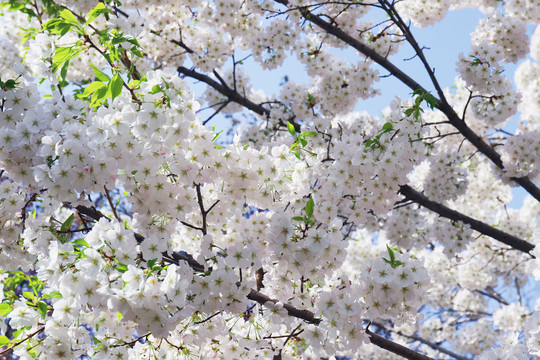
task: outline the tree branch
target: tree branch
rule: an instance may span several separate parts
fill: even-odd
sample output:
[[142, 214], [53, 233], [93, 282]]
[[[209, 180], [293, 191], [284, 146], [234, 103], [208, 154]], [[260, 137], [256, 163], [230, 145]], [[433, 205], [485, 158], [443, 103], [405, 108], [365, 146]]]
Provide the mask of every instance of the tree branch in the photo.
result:
[[424, 195], [408, 185], [401, 185], [399, 191], [405, 198], [414, 202], [438, 214], [443, 217], [456, 221], [460, 221], [471, 226], [470, 227], [479, 232], [516, 249], [529, 254], [530, 251], [534, 249], [534, 245], [512, 235], [506, 233], [491, 226], [461, 213], [429, 199]]
[[201, 81], [205, 83], [220, 93], [227, 97], [228, 101], [233, 101], [262, 116], [270, 116], [270, 111], [262, 106], [253, 102], [250, 100], [244, 97], [224, 83], [220, 83], [216, 81], [210, 77], [204, 74], [198, 72], [192, 69], [189, 69], [183, 66], [179, 66], [177, 69], [178, 72], [184, 75], [195, 79]]
[[414, 335], [407, 335], [399, 331], [394, 331], [385, 327], [381, 324], [377, 323], [371, 323], [382, 329], [388, 331], [393, 332], [399, 335], [407, 338], [427, 345], [435, 350], [439, 351], [455, 358], [459, 360], [470, 360], [469, 358], [453, 352], [443, 347], [436, 343], [430, 341], [421, 337]]
[[[259, 115], [264, 116], [268, 118], [270, 115], [270, 110], [259, 104], [258, 105], [228, 86], [215, 70], [214, 73], [220, 80], [219, 82], [204, 74], [198, 72], [192, 69], [189, 69], [183, 66], [178, 66], [177, 71], [181, 74], [190, 77], [205, 83], [223, 95], [227, 97], [227, 101], [236, 103], [254, 112]], [[292, 118], [285, 120], [292, 123], [298, 133], [301, 131], [300, 125], [294, 121], [292, 116]], [[279, 125], [286, 126], [286, 122], [280, 119]]]
[[366, 333], [370, 336], [371, 343], [386, 350], [403, 357], [408, 359], [415, 360], [434, 360], [427, 356], [413, 350], [402, 345], [396, 343], [382, 336], [376, 334], [366, 329]]

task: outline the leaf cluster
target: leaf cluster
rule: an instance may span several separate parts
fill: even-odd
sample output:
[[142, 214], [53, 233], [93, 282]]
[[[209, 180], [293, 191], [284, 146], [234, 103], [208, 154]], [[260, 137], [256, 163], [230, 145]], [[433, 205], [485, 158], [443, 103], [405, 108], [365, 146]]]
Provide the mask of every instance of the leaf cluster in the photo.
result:
[[301, 132], [297, 133], [294, 126], [291, 122], [287, 121], [287, 128], [289, 132], [294, 138], [295, 140], [291, 146], [290, 151], [300, 160], [304, 158], [302, 151], [306, 152], [312, 156], [315, 156], [316, 154], [304, 148], [307, 146], [308, 142], [306, 138], [316, 136], [318, 132]]
[[312, 227], [313, 226], [315, 225], [315, 220], [311, 218], [313, 217], [315, 203], [312, 197], [310, 197], [305, 206], [303, 210], [304, 210], [304, 216], [296, 216], [292, 218], [292, 220], [297, 221], [301, 221]]
[[5, 81], [2, 81], [0, 76], [0, 89], [4, 91], [8, 91], [13, 90], [16, 88], [17, 82], [15, 79], [9, 79]]
[[399, 251], [399, 249], [397, 247], [393, 248], [387, 245], [386, 244], [388, 254], [390, 259], [383, 258], [384, 261], [390, 265], [394, 269], [400, 266], [404, 265], [404, 263], [402, 261], [396, 260], [394, 251]]
[[385, 147], [381, 144], [380, 140], [382, 136], [383, 135], [390, 132], [394, 131], [393, 124], [390, 122], [386, 122], [378, 132], [376, 136], [374, 138], [366, 140], [364, 144], [365, 146], [365, 151], [374, 151], [378, 149], [385, 150]]
[[421, 115], [424, 111], [420, 104], [425, 101], [428, 107], [432, 110], [438, 106], [438, 103], [436, 98], [428, 92], [426, 92], [421, 89], [416, 89], [412, 94], [416, 96], [413, 105], [405, 110], [404, 112], [407, 117], [412, 115], [414, 119], [418, 121]]

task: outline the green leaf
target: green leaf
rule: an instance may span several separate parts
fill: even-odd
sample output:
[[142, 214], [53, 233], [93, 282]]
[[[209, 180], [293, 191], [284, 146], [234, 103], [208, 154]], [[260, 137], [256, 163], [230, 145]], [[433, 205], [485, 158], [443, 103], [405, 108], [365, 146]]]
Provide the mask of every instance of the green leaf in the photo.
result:
[[15, 89], [16, 85], [17, 85], [16, 80], [10, 79], [6, 81], [5, 82], [0, 80], [0, 88], [5, 91], [11, 90]]
[[55, 51], [55, 53], [53, 57], [53, 64], [60, 63], [62, 63], [69, 59], [72, 47], [57, 47]]
[[[52, 68], [53, 72], [56, 72], [60, 67], [65, 65], [65, 61], [66, 62], [75, 57], [82, 51], [80, 48], [68, 47], [57, 47], [55, 53], [53, 57], [53, 61]], [[67, 67], [66, 70], [67, 72]]]
[[107, 96], [105, 97], [108, 97], [110, 91], [110, 97], [113, 99], [119, 96], [121, 93], [123, 85], [123, 81], [120, 75], [116, 74], [111, 80], [109, 83], [108, 87]]
[[216, 141], [219, 137], [223, 131], [222, 129], [220, 132], [219, 130], [219, 132], [215, 134], [214, 139], [213, 137], [212, 141]]
[[60, 79], [64, 82], [67, 74], [67, 72], [69, 65], [69, 59], [67, 62], [66, 60], [61, 68], [60, 75]]
[[393, 249], [387, 245], [386, 245], [389, 256], [392, 263], [394, 263], [395, 259], [395, 255]]
[[56, 18], [49, 19], [46, 23], [42, 25], [43, 30], [46, 30], [51, 31], [55, 29], [58, 25], [58, 24], [63, 23], [65, 24], [66, 23], [64, 20]]
[[310, 218], [312, 217], [314, 209], [314, 202], [312, 198], [310, 198], [307, 203], [305, 207], [305, 212], [307, 217]]
[[74, 219], [74, 214], [71, 214], [64, 222], [61, 227], [61, 232], [65, 232], [69, 231], [73, 223]]
[[425, 97], [425, 99], [428, 105], [431, 109], [436, 108], [434, 107], [438, 106], [438, 103], [436, 98], [428, 92]]
[[[6, 302], [2, 302], [1, 304], [0, 302], [0, 316], [2, 316], [4, 317], [13, 310], [13, 308], [10, 304]], [[1, 344], [0, 346], [1, 348]]]
[[24, 327], [19, 329], [13, 333], [13, 339], [17, 339], [23, 332], [26, 329], [24, 328], [28, 329], [31, 327]]
[[80, 245], [85, 247], [89, 247], [89, 244], [83, 239], [75, 239], [72, 243], [76, 245]]
[[106, 74], [100, 70], [95, 66], [92, 64], [89, 65], [93, 68], [93, 70], [95, 75], [98, 80], [103, 81], [109, 81], [110, 79], [110, 77]]
[[100, 104], [103, 99], [104, 99], [108, 89], [108, 87], [106, 86], [100, 88], [93, 93], [91, 97], [91, 106], [95, 106], [94, 107]]
[[43, 294], [42, 297], [43, 299], [56, 298], [61, 298], [63, 297], [60, 292], [56, 291], [53, 291], [47, 294]]
[[148, 265], [149, 268], [153, 268], [155, 264], [157, 261], [157, 259], [155, 258], [147, 261]]
[[61, 36], [62, 37], [67, 34], [71, 30], [73, 26], [70, 24], [65, 22], [63, 23], [59, 23], [56, 27], [55, 32], [53, 32], [53, 34], [55, 33]]
[[86, 18], [86, 24], [88, 25], [100, 15], [109, 13], [110, 11], [105, 5], [104, 3], [100, 2], [88, 13], [88, 14]]
[[311, 107], [315, 105], [316, 104], [316, 100], [314, 96], [310, 93], [307, 94], [308, 101], [308, 105], [312, 106]]
[[66, 9], [63, 10], [59, 12], [60, 17], [71, 23], [78, 24], [78, 22], [77, 18], [70, 10]]
[[48, 306], [45, 302], [41, 301], [39, 301], [37, 305], [38, 311], [42, 317], [43, 318], [45, 318], [48, 312]]
[[292, 218], [292, 220], [297, 221], [304, 221], [304, 218], [300, 216], [296, 216]]
[[24, 297], [30, 300], [33, 300], [35, 296], [32, 292], [23, 291], [22, 294]]
[[83, 92], [80, 96], [80, 98], [84, 98], [95, 92], [98, 89], [106, 87], [106, 84], [100, 81], [97, 81], [93, 82], [86, 87]]
[[293, 124], [291, 122], [287, 121], [287, 128], [289, 132], [292, 136], [295, 136], [296, 132], [295, 128]]
[[130, 49], [130, 50], [134, 55], [140, 58], [143, 58], [143, 55], [139, 49], [138, 50], [135, 46]]
[[11, 344], [11, 340], [6, 336], [4, 335], [0, 335], [0, 348], [1, 348], [7, 345], [7, 344]]
[[115, 268], [116, 270], [122, 273], [126, 272], [128, 269], [127, 265], [120, 263], [117, 264], [119, 265], [115, 266]]
[[159, 85], [154, 85], [149, 93], [151, 94], [155, 94], [163, 91]]
[[390, 132], [394, 130], [393, 127], [392, 123], [388, 122], [387, 122], [383, 125], [382, 130], [384, 132]]
[[139, 89], [141, 81], [142, 80], [133, 80], [127, 85], [132, 89]]

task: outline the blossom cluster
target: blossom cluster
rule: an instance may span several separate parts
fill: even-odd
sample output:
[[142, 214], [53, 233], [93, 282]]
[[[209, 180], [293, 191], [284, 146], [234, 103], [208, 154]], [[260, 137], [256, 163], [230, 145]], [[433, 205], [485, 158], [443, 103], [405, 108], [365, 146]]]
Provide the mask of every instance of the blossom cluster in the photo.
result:
[[[0, 345], [22, 358], [57, 359], [79, 358], [313, 358], [324, 357], [393, 358], [371, 342], [375, 335], [406, 345], [413, 339], [418, 350], [436, 358], [442, 345], [449, 351], [489, 359], [497, 345], [504, 359], [539, 356], [538, 308], [520, 294], [538, 274], [539, 249], [528, 250], [538, 244], [540, 204], [528, 196], [519, 209], [511, 208], [513, 177], [539, 178], [538, 88], [540, 32], [537, 27], [529, 42], [527, 24], [538, 21], [535, 0], [487, 1], [482, 0], [337, 3], [332, 2], [231, 0], [215, 1], [61, 1], [3, 2], [0, 17], [0, 280]], [[358, 102], [379, 95], [376, 85], [387, 71], [407, 80], [401, 69], [384, 67], [411, 36], [407, 20], [420, 27], [435, 24], [454, 8], [474, 6], [486, 13], [471, 36], [471, 54], [458, 56], [456, 90], [437, 89], [433, 94], [413, 83], [412, 99], [396, 97], [379, 117], [356, 111]], [[268, 71], [285, 67], [291, 57], [308, 77], [287, 74], [275, 95], [258, 88], [246, 62]], [[480, 223], [523, 241], [526, 251], [476, 226]], [[518, 65], [515, 84], [504, 73], [506, 64], [520, 62], [530, 52], [531, 58]], [[517, 111], [521, 112], [515, 136], [497, 129], [510, 122]], [[217, 119], [233, 122], [229, 134], [210, 126]], [[189, 77], [209, 85], [207, 91], [190, 92]], [[371, 11], [382, 11], [386, 21], [366, 20]], [[403, 195], [410, 188], [417, 197]]]

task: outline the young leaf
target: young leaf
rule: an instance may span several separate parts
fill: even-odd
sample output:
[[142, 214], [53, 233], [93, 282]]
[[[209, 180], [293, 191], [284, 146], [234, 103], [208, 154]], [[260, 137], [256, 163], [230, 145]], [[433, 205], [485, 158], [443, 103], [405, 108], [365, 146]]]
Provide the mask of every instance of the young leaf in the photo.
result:
[[119, 265], [115, 266], [115, 268], [116, 270], [122, 273], [126, 272], [128, 269], [127, 265], [120, 263], [117, 264]]
[[60, 75], [60, 79], [64, 82], [67, 74], [67, 72], [69, 65], [69, 60], [65, 61], [61, 68]]
[[53, 291], [47, 294], [43, 294], [42, 296], [42, 299], [57, 298], [61, 298], [63, 297], [60, 292], [57, 291]]
[[121, 93], [123, 85], [123, 81], [120, 75], [116, 74], [111, 80], [108, 87], [108, 93], [110, 90], [110, 97], [113, 99], [119, 96]]
[[91, 106], [95, 107], [100, 104], [103, 99], [104, 99], [108, 89], [107, 85], [98, 89], [92, 94], [91, 99]]
[[68, 60], [71, 52], [72, 47], [57, 47], [55, 51], [55, 53], [52, 60], [54, 65], [55, 64], [60, 64]]
[[305, 207], [305, 212], [307, 217], [310, 218], [312, 217], [314, 209], [314, 202], [312, 198], [310, 198], [307, 203]]
[[110, 11], [105, 5], [103, 2], [99, 2], [88, 14], [86, 18], [86, 23], [87, 25], [91, 23], [94, 20], [101, 14], [106, 14], [110, 12]]
[[382, 130], [384, 132], [389, 132], [393, 130], [393, 126], [392, 123], [388, 122], [387, 122], [383, 125]]
[[59, 12], [60, 17], [71, 23], [78, 24], [78, 22], [77, 18], [70, 10], [66, 9], [63, 10]]
[[11, 343], [11, 341], [8, 337], [4, 335], [0, 335], [0, 348], [2, 348], [7, 345]]
[[295, 136], [296, 132], [295, 128], [293, 124], [291, 122], [287, 121], [287, 128], [289, 132], [292, 136]]
[[48, 312], [48, 306], [45, 302], [41, 301], [39, 301], [37, 305], [38, 311], [42, 318], [45, 318]]
[[100, 88], [106, 87], [106, 84], [102, 82], [98, 81], [95, 81], [90, 84], [84, 89], [83, 93], [79, 95], [80, 98], [84, 98], [90, 95]]
[[95, 75], [98, 80], [103, 81], [109, 81], [110, 79], [110, 77], [106, 74], [100, 70], [95, 66], [92, 64], [89, 65], [93, 68], [93, 70]]
[[163, 91], [160, 86], [156, 84], [157, 85], [154, 85], [149, 93], [151, 94], [155, 94]]
[[82, 239], [75, 239], [72, 243], [76, 245], [80, 245], [85, 247], [89, 247], [89, 245], [85, 240], [81, 238]]
[[65, 232], [69, 231], [73, 223], [74, 219], [74, 214], [71, 214], [64, 222], [61, 227], [61, 229], [60, 231], [64, 233]]
[[387, 245], [386, 244], [387, 249], [390, 259], [391, 263], [394, 263], [395, 261], [395, 255], [393, 249]]
[[3, 302], [1, 303], [0, 304], [0, 316], [4, 317], [13, 310], [12, 306], [7, 302]]

